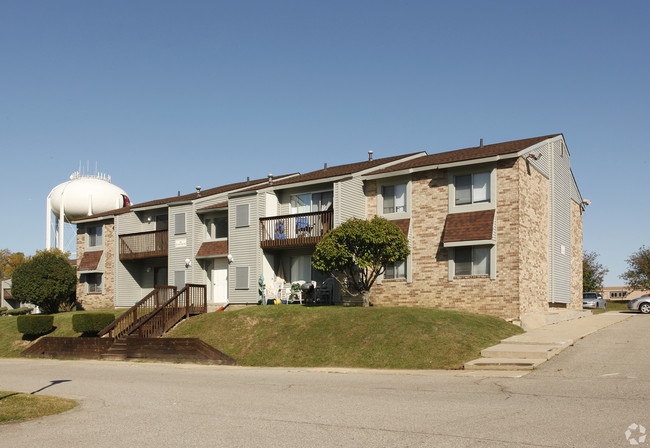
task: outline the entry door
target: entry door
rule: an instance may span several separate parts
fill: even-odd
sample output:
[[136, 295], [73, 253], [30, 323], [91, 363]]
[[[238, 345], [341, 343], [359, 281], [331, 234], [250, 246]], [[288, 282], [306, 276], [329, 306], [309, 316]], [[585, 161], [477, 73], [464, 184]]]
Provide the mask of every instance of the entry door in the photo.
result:
[[212, 303], [222, 303], [227, 301], [228, 293], [228, 267], [227, 260], [215, 260], [213, 264], [212, 277]]

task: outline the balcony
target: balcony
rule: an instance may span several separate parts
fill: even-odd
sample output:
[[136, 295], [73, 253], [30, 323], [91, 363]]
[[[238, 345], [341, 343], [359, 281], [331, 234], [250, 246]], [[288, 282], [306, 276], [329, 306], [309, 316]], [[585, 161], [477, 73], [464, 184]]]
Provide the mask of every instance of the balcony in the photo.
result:
[[315, 246], [321, 240], [323, 236], [333, 228], [333, 210], [280, 216], [265, 218], [260, 218], [260, 245], [262, 249], [274, 250], [281, 249]]
[[119, 256], [120, 260], [135, 260], [151, 258], [168, 257], [168, 229], [155, 231], [138, 233], [120, 236], [119, 239]]

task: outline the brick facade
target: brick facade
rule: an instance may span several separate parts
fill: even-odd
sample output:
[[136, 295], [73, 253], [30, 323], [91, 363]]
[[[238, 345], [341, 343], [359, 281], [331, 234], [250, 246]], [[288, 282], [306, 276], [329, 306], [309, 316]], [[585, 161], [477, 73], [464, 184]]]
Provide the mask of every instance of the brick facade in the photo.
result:
[[571, 206], [572, 226], [572, 255], [571, 264], [572, 268], [571, 283], [571, 302], [569, 306], [570, 309], [580, 310], [583, 309], [582, 301], [583, 285], [583, 232], [582, 209], [580, 205], [572, 202]]
[[[519, 319], [523, 313], [548, 312], [548, 251], [549, 231], [548, 180], [522, 158], [498, 161], [496, 177], [496, 279], [486, 276], [457, 277], [449, 281], [449, 249], [442, 244], [445, 221], [449, 207], [448, 170], [436, 170], [414, 173], [412, 177], [411, 266], [412, 277], [408, 280], [386, 280], [372, 288], [371, 303], [381, 306], [416, 306], [476, 312], [514, 320]], [[581, 216], [574, 213], [572, 249], [576, 282], [581, 272], [577, 272], [578, 259], [581, 267], [582, 235]], [[377, 196], [375, 181], [369, 181], [366, 188], [368, 219], [375, 215]], [[579, 297], [574, 283], [571, 297]], [[571, 308], [576, 308], [572, 301]]]
[[[81, 281], [83, 272], [78, 272], [77, 275], [79, 280], [77, 284], [77, 301], [83, 309], [87, 310], [110, 309], [114, 309], [115, 242], [114, 229], [114, 222], [103, 222], [103, 235], [104, 245], [102, 259], [103, 263], [102, 276], [102, 293], [87, 293], [87, 283]], [[78, 264], [82, 260], [86, 250], [86, 241], [87, 235], [85, 226], [79, 225], [77, 229], [77, 256]], [[92, 225], [99, 225], [100, 223]]]

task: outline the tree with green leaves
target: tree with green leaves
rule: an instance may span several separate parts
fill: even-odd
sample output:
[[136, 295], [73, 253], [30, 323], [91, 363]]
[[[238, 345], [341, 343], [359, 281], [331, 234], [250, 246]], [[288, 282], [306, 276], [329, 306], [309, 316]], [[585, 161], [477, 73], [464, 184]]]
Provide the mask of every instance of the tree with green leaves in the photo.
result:
[[50, 314], [58, 312], [61, 305], [69, 305], [75, 302], [76, 294], [76, 287], [77, 281], [76, 270], [70, 263], [67, 254], [57, 249], [39, 251], [24, 263], [16, 268], [13, 274], [11, 292], [14, 299], [36, 305], [46, 314]]
[[312, 264], [318, 271], [331, 274], [338, 279], [341, 275], [344, 279], [343, 286], [352, 293], [360, 293], [364, 301], [364, 306], [370, 306], [370, 290], [377, 278], [385, 272], [387, 265], [405, 260], [410, 252], [408, 241], [404, 233], [396, 224], [381, 217], [376, 217], [371, 220], [350, 219], [324, 236], [316, 248], [312, 258]]
[[630, 256], [626, 261], [628, 269], [619, 277], [625, 280], [626, 284], [632, 288], [644, 290], [650, 289], [650, 248], [646, 248], [645, 246], [641, 246], [641, 248]]
[[604, 285], [604, 280], [605, 274], [610, 271], [600, 263], [598, 261], [599, 254], [593, 251], [583, 253], [583, 291], [585, 292], [601, 290]]

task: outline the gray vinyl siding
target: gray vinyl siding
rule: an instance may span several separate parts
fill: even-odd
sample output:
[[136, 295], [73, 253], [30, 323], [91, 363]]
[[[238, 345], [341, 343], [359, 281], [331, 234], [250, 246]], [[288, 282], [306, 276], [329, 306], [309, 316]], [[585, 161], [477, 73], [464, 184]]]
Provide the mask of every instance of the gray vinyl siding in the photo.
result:
[[570, 168], [569, 154], [562, 139], [557, 139], [552, 143], [551, 158], [551, 180], [549, 200], [549, 228], [551, 228], [549, 246], [549, 259], [550, 263], [549, 270], [549, 301], [555, 303], [570, 303], [571, 291], [571, 201], [573, 180]]
[[[192, 275], [191, 270], [196, 264], [194, 259], [193, 246], [194, 235], [186, 230], [193, 228], [192, 223], [194, 215], [191, 204], [176, 206], [169, 206], [169, 238], [168, 261], [168, 281], [170, 285], [175, 285], [175, 271], [186, 271], [185, 279], [186, 283], [192, 282]], [[175, 227], [176, 221], [175, 215], [185, 213], [185, 233], [177, 235]], [[186, 269], [185, 260], [189, 258], [191, 262], [191, 266]]]
[[[229, 251], [233, 257], [233, 261], [229, 266], [228, 298], [230, 303], [257, 303], [257, 279], [259, 275], [259, 259], [261, 250], [259, 248], [259, 228], [260, 202], [264, 203], [264, 195], [259, 196], [255, 193], [250, 195], [235, 197], [230, 199], [228, 212], [229, 220]], [[236, 210], [238, 205], [249, 204], [249, 225], [244, 227], [236, 227]], [[248, 267], [248, 281], [249, 289], [235, 289], [237, 281], [236, 274], [236, 267]]]
[[364, 192], [363, 181], [358, 177], [341, 181], [334, 183], [334, 226], [338, 226], [347, 220], [354, 217], [362, 219], [366, 219], [366, 200]]
[[550, 178], [551, 170], [551, 164], [552, 162], [550, 154], [550, 149], [554, 143], [546, 142], [532, 150], [528, 153], [536, 156], [541, 155], [537, 160], [531, 158], [527, 158], [528, 162], [534, 167], [543, 175], [547, 178]]

